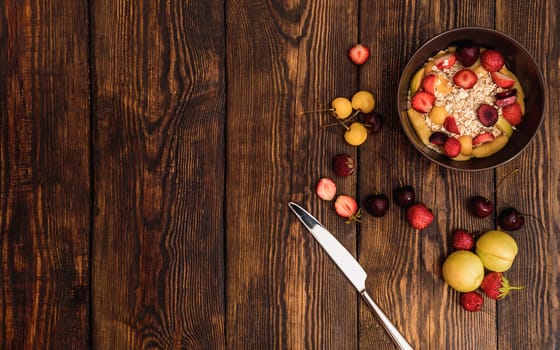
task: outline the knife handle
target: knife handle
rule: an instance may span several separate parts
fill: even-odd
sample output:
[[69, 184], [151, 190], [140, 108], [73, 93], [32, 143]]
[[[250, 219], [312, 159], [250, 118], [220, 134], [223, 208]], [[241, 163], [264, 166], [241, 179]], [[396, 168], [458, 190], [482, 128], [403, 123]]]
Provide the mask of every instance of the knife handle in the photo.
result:
[[392, 323], [389, 319], [378, 306], [369, 295], [365, 290], [360, 293], [362, 297], [368, 304], [371, 308], [394, 343], [399, 349], [406, 350], [413, 350], [413, 349], [403, 336]]

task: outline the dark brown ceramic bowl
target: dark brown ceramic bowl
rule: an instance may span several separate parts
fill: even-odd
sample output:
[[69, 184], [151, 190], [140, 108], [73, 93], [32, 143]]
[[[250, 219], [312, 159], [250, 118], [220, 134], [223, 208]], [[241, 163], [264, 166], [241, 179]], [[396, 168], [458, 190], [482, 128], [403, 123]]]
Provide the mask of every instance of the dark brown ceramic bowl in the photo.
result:
[[[521, 152], [532, 140], [543, 121], [545, 105], [545, 87], [542, 73], [534, 60], [527, 51], [515, 40], [500, 32], [490, 29], [478, 27], [464, 27], [447, 31], [436, 36], [421, 46], [411, 57], [402, 74], [399, 82], [397, 102], [401, 124], [405, 133], [414, 146], [426, 157], [438, 164], [451, 169], [465, 171], [476, 171], [490, 169], [503, 164], [517, 157]], [[498, 50], [504, 55], [507, 67], [516, 74], [522, 86], [526, 96], [525, 100], [526, 110], [522, 123], [518, 125], [504, 148], [498, 152], [486, 158], [475, 158], [465, 161], [454, 161], [425, 146], [417, 135], [406, 114], [410, 81], [416, 71], [431, 57], [439, 51], [464, 41], [469, 41], [477, 45]]]

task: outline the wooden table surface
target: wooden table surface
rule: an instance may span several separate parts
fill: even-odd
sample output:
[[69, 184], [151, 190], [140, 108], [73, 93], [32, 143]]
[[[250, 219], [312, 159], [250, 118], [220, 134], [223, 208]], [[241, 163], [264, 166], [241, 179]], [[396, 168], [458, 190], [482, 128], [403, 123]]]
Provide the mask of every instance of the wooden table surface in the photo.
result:
[[[0, 349], [390, 349], [394, 348], [356, 291], [291, 213], [286, 203], [295, 200], [314, 213], [361, 262], [368, 274], [367, 290], [416, 349], [560, 349], [560, 285], [559, 272], [560, 110], [560, 1], [344, 1], [46, 0], [4, 0], [0, 6]], [[518, 40], [538, 62], [548, 86], [545, 119], [533, 142], [518, 158], [493, 170], [477, 172], [454, 172], [429, 162], [408, 142], [397, 119], [396, 91], [400, 73], [415, 50], [433, 35], [462, 25], [494, 28]], [[498, 210], [510, 205], [541, 220], [528, 219], [523, 229], [513, 234], [521, 250], [507, 278], [526, 287], [498, 302], [486, 298], [482, 312], [468, 313], [459, 306], [459, 295], [443, 283], [440, 264], [451, 250], [450, 235], [454, 228], [482, 231], [496, 227], [496, 215], [477, 220], [465, 209], [469, 197], [479, 194], [491, 196]], [[400, 180], [415, 187], [419, 199], [435, 211], [435, 223], [420, 232], [409, 227], [396, 204], [380, 219], [364, 213], [362, 224], [347, 224], [334, 213], [332, 202], [319, 201], [313, 189], [320, 176], [335, 177], [329, 165], [333, 156], [343, 151], [355, 156], [360, 166], [356, 175], [336, 179], [339, 191], [362, 199], [375, 192], [390, 194]], [[321, 125], [334, 121], [328, 113], [299, 116], [300, 111], [322, 108], [337, 96], [349, 97], [360, 89], [372, 91], [386, 124], [359, 149], [343, 143], [342, 128], [321, 129]], [[347, 58], [347, 50], [358, 41], [371, 47], [371, 58], [359, 68]], [[497, 183], [516, 168], [520, 170], [496, 188]], [[391, 160], [393, 169], [380, 159], [379, 154]]]

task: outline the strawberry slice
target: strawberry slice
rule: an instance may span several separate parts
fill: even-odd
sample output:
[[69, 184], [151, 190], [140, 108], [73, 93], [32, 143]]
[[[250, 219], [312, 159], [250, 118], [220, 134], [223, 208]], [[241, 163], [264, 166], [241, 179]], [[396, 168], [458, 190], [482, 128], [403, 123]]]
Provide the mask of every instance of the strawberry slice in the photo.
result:
[[469, 69], [463, 69], [455, 73], [455, 74], [453, 78], [454, 83], [458, 86], [464, 89], [469, 89], [471, 88], [477, 83], [478, 79], [477, 75], [471, 70]]
[[515, 80], [512, 78], [502, 73], [496, 71], [491, 73], [491, 77], [492, 79], [496, 85], [502, 88], [506, 88], [507, 89], [511, 87], [515, 84]]
[[461, 150], [461, 144], [459, 140], [453, 137], [449, 137], [446, 141], [443, 146], [445, 154], [449, 157], [451, 158], [455, 157], [459, 155]]
[[370, 55], [370, 51], [368, 47], [366, 45], [362, 44], [357, 44], [350, 49], [348, 54], [351, 61], [357, 65], [361, 65], [365, 63], [368, 59]]
[[457, 125], [455, 118], [453, 116], [449, 116], [445, 118], [443, 125], [446, 130], [452, 133], [456, 134], [460, 134], [460, 131]]
[[328, 201], [332, 200], [335, 196], [336, 192], [336, 185], [333, 180], [332, 180], [328, 178], [321, 178], [318, 182], [316, 188], [316, 193], [320, 199]]
[[423, 91], [419, 91], [411, 98], [411, 104], [412, 108], [419, 112], [424, 113], [429, 112], [432, 108], [435, 100], [435, 96], [429, 92]]
[[502, 114], [505, 120], [506, 119], [511, 125], [515, 126], [521, 123], [522, 119], [522, 112], [520, 104], [517, 102], [515, 102], [503, 108], [502, 109]]
[[474, 137], [472, 142], [473, 144], [474, 145], [478, 145], [487, 142], [493, 141], [495, 138], [495, 136], [490, 132], [484, 132]]
[[339, 195], [336, 200], [334, 204], [335, 212], [340, 216], [348, 219], [345, 223], [350, 223], [354, 221], [360, 222], [361, 213], [357, 203], [355, 199], [349, 196], [345, 195]]
[[503, 55], [499, 51], [490, 49], [483, 52], [480, 56], [482, 66], [486, 71], [491, 72], [495, 72], [502, 68], [505, 62]]
[[435, 64], [437, 68], [441, 70], [450, 68], [454, 65], [456, 61], [456, 57], [454, 53], [450, 53], [439, 57], [434, 60], [434, 64]]
[[435, 83], [436, 85], [437, 76], [434, 74], [429, 74], [424, 78], [422, 82], [422, 86], [423, 90], [428, 92], [432, 94], [435, 94]]

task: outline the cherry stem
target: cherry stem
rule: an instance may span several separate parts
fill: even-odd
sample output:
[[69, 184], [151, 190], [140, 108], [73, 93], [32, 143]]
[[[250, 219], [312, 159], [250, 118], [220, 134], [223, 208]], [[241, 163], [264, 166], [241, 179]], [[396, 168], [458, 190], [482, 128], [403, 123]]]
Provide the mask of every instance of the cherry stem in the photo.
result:
[[393, 165], [383, 154], [379, 153], [378, 152], [378, 156], [386, 162], [389, 166], [391, 170], [391, 172], [398, 180], [400, 187], [404, 187], [404, 183], [401, 177], [397, 174], [396, 170]]
[[497, 191], [500, 186], [504, 181], [505, 180], [512, 175], [517, 173], [518, 171], [519, 173], [519, 168], [515, 168], [515, 169], [503, 177], [497, 184], [494, 190], [491, 194], [491, 196], [495, 195]]
[[346, 120], [344, 121], [343, 121], [335, 116], [334, 117], [337, 121], [336, 123], [332, 123], [324, 125], [321, 126], [321, 129], [327, 128], [332, 126], [339, 125], [339, 124], [343, 126], [346, 130], [349, 130], [349, 127], [345, 124]]
[[540, 225], [542, 229], [546, 232], [546, 227], [542, 221], [541, 220], [541, 219], [534, 215], [530, 214], [520, 214], [525, 217], [529, 217], [535, 219]]

